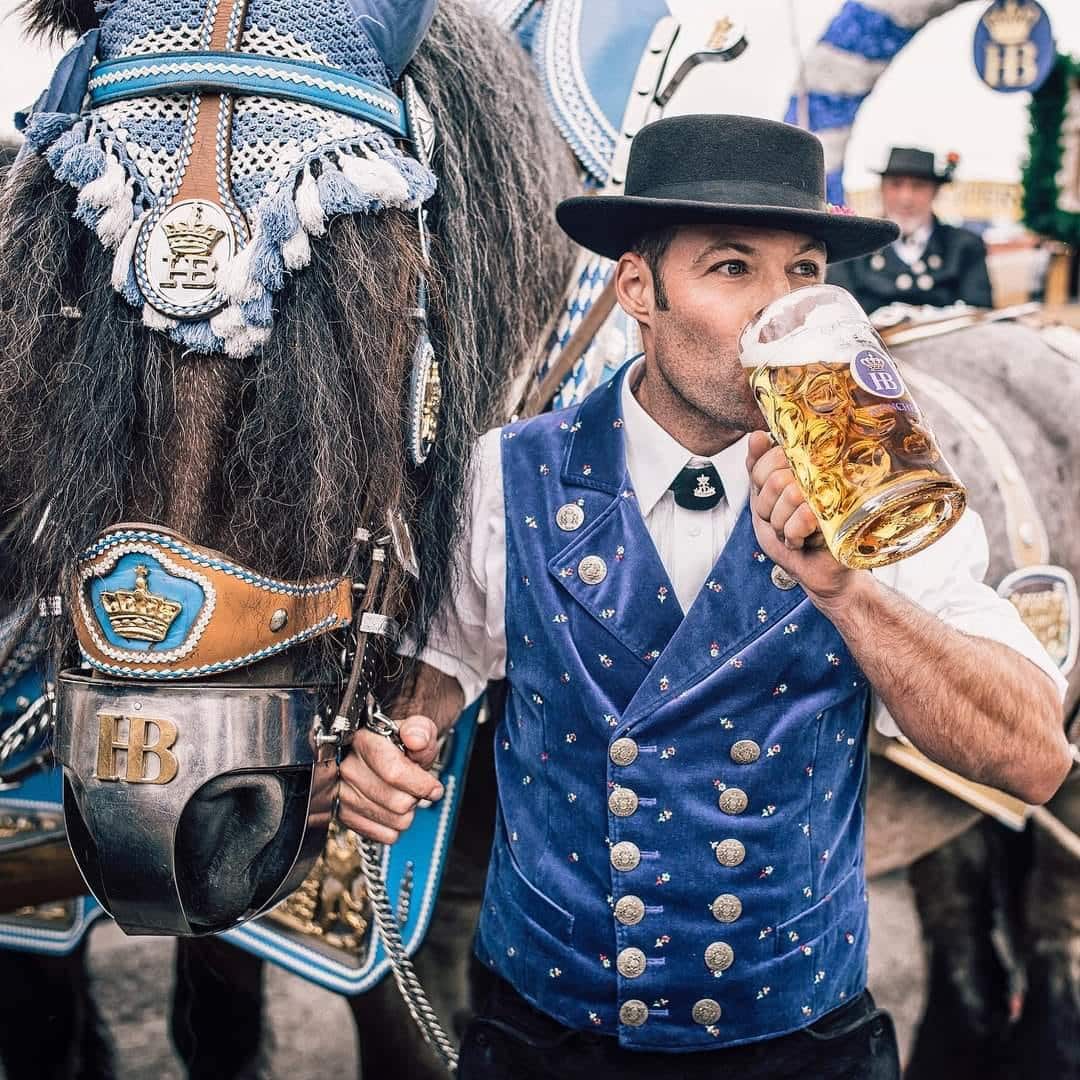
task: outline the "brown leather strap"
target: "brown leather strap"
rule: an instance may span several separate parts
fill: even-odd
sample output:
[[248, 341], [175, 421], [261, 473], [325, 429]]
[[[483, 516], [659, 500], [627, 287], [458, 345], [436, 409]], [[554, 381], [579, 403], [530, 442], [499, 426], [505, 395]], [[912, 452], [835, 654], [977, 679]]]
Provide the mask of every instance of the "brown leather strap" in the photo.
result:
[[534, 385], [531, 391], [526, 394], [516, 413], [519, 418], [524, 419], [537, 415], [548, 406], [561, 386], [615, 307], [616, 293], [613, 274], [602, 292], [595, 300], [558, 358], [540, 382]]

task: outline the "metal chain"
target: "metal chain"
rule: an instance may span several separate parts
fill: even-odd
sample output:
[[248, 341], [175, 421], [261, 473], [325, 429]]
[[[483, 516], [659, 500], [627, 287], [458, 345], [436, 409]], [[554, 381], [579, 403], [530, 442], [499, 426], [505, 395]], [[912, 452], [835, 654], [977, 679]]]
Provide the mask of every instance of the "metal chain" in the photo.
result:
[[0, 766], [50, 728], [53, 722], [51, 706], [53, 695], [50, 690], [33, 701], [17, 720], [0, 734]]
[[386, 884], [380, 868], [382, 844], [352, 834], [359, 854], [378, 931], [389, 959], [396, 983], [413, 1019], [427, 1043], [451, 1073], [457, 1073], [458, 1054], [442, 1026], [416, 975], [412, 962], [407, 955], [400, 931], [386, 893]]

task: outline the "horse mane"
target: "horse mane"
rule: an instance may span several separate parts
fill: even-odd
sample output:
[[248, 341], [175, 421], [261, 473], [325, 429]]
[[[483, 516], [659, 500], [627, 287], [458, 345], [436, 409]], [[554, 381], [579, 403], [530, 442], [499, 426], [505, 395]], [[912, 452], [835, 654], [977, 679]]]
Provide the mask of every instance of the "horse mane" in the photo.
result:
[[[77, 556], [106, 525], [131, 518], [164, 524], [267, 573], [299, 580], [338, 572], [356, 525], [382, 525], [395, 502], [412, 528], [420, 559], [420, 581], [400, 587], [390, 613], [410, 623], [419, 639], [450, 585], [471, 451], [478, 434], [499, 420], [511, 377], [556, 309], [575, 251], [554, 221], [553, 204], [579, 187], [573, 159], [549, 117], [534, 72], [518, 44], [462, 0], [444, 0], [411, 70], [436, 122], [438, 194], [429, 206], [434, 248], [430, 274], [432, 339], [440, 362], [443, 394], [439, 439], [425, 466], [413, 469], [405, 451], [410, 366], [416, 331], [408, 317], [421, 267], [415, 216], [397, 212], [339, 217], [312, 247], [312, 265], [291, 278], [274, 300], [278, 313], [273, 334], [260, 353], [244, 361], [187, 351], [147, 327], [110, 285], [111, 254], [74, 218], [75, 191], [55, 179], [43, 157], [29, 156], [10, 171], [0, 202], [0, 490], [13, 572], [5, 586], [15, 602], [63, 591]], [[32, 11], [67, 12], [68, 7], [38, 3]]]

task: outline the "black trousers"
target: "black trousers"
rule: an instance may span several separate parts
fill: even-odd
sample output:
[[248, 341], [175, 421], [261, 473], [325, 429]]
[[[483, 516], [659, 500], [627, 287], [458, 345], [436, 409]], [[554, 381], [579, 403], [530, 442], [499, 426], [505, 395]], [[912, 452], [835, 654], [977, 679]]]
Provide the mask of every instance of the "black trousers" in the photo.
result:
[[890, 1015], [876, 1007], [869, 992], [828, 1014], [807, 1029], [758, 1043], [683, 1054], [630, 1051], [619, 1046], [612, 1036], [569, 1030], [528, 1004], [505, 980], [494, 979], [485, 1004], [466, 1029], [461, 1049], [458, 1080], [607, 1080], [661, 1080], [666, 1077], [681, 1080], [753, 1080], [900, 1080], [900, 1069], [895, 1033]]

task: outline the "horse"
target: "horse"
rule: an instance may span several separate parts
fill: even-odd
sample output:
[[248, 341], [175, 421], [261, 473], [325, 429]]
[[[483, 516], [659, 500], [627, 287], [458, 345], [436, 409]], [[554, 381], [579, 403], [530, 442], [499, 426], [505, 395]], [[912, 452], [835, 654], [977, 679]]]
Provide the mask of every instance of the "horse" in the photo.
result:
[[[914, 1080], [964, 1076], [996, 1077], [1031, 1076], [1080, 1077], [1080, 1059], [1072, 1033], [1080, 1023], [1080, 862], [1052, 833], [1032, 824], [1019, 834], [881, 756], [873, 757], [868, 802], [868, 869], [871, 876], [907, 867], [928, 948], [929, 992], [906, 1076]], [[986, 580], [994, 585], [1016, 569], [1017, 545], [1038, 545], [1033, 531], [1010, 537], [1007, 525], [1016, 508], [1015, 490], [1027, 488], [1045, 528], [1049, 551], [1020, 561], [1050, 562], [1080, 575], [1080, 539], [1074, 527], [1080, 513], [1080, 463], [1071, 415], [1080, 405], [1080, 366], [1031, 326], [995, 322], [896, 347], [895, 355], [910, 373], [913, 390], [987, 529], [990, 557]], [[1080, 776], [1074, 771], [1047, 808], [1074, 833], [1080, 831]], [[1072, 668], [1064, 710], [1075, 739], [1080, 700], [1080, 669]], [[964, 398], [962, 417], [954, 399], [918, 382], [928, 375]], [[998, 439], [1006, 443], [1015, 461], [995, 460], [991, 445]]]
[[[580, 187], [573, 159], [548, 114], [527, 57], [494, 24], [460, 0], [443, 0], [408, 70], [431, 117], [437, 140], [431, 162], [439, 184], [422, 223], [408, 209], [326, 215], [310, 239], [310, 266], [285, 276], [273, 298], [274, 329], [245, 357], [143, 322], [112, 283], [116, 247], [103, 244], [102, 207], [88, 213], [90, 176], [56, 175], [45, 140], [13, 167], [0, 196], [0, 410], [6, 430], [0, 446], [6, 558], [3, 600], [11, 609], [63, 591], [74, 560], [109, 523], [136, 518], [156, 523], [274, 577], [300, 579], [337, 573], [359, 523], [385, 520], [386, 508], [396, 505], [416, 547], [416, 575], [393, 573], [383, 613], [409, 628], [419, 644], [453, 576], [452, 553], [470, 450], [478, 434], [502, 418], [517, 370], [555, 313], [574, 252], [554, 221], [550, 207]], [[426, 325], [442, 382], [437, 437], [426, 461], [417, 465], [407, 444], [411, 370], [417, 338], [413, 311], [420, 278], [426, 283]], [[24, 8], [31, 31], [49, 37], [93, 31], [99, 20], [93, 4], [36, 0]], [[312, 646], [247, 672], [255, 682], [273, 683], [292, 674], [335, 680], [340, 640], [331, 647]], [[364, 1069], [375, 1074], [388, 1053], [400, 1066], [398, 1032], [358, 1002]], [[52, 620], [51, 654], [58, 667], [74, 653], [69, 620]], [[388, 699], [408, 673], [392, 654], [384, 654], [381, 693]], [[189, 977], [191, 958], [205, 953], [217, 965], [218, 945], [184, 944], [179, 967]], [[318, 18], [353, 24], [347, 3], [319, 6]], [[154, 7], [131, 0], [128, 11], [152, 20]], [[430, 262], [423, 261], [422, 229], [431, 236]], [[433, 1059], [409, 1075], [436, 1075]], [[243, 1045], [232, 1027], [217, 1040]], [[335, 170], [332, 154], [313, 181]], [[226, 902], [239, 910], [248, 902], [240, 895]]]

